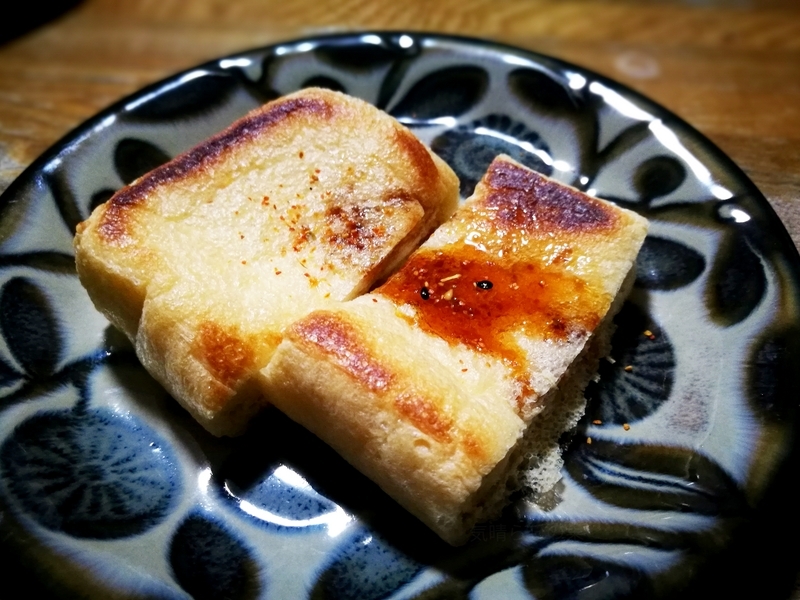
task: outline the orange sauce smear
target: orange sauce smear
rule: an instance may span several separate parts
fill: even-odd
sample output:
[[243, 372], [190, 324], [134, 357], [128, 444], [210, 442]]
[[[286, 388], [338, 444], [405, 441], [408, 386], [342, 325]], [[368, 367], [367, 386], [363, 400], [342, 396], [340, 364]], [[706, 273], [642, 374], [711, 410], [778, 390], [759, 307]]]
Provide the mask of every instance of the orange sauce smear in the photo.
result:
[[[404, 267], [375, 292], [393, 300], [397, 304], [410, 304], [417, 312], [412, 320], [425, 331], [445, 339], [452, 344], [460, 342], [477, 351], [500, 358], [518, 373], [526, 361], [512, 335], [521, 332], [530, 337], [548, 340], [563, 340], [593, 330], [607, 310], [610, 300], [607, 293], [592, 286], [564, 269], [561, 265], [532, 261], [528, 255], [517, 261], [511, 256], [500, 258], [465, 243], [457, 243], [439, 249], [417, 252]], [[479, 282], [491, 282], [490, 289], [482, 289]]]

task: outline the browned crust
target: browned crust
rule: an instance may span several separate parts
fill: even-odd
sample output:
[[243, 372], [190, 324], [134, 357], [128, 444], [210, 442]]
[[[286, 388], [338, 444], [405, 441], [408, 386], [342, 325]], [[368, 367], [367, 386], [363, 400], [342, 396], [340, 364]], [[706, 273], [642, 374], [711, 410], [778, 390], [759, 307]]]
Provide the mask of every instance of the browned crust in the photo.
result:
[[198, 359], [205, 364], [210, 374], [225, 386], [232, 387], [249, 371], [255, 368], [255, 355], [252, 346], [238, 336], [236, 332], [225, 328], [217, 323], [208, 321], [200, 324], [198, 333], [194, 342], [194, 352]]
[[98, 227], [99, 234], [108, 242], [114, 242], [125, 236], [127, 228], [126, 217], [128, 210], [142, 203], [155, 188], [181, 180], [189, 175], [194, 176], [207, 169], [210, 165], [223, 159], [224, 155], [236, 147], [244, 145], [264, 132], [291, 117], [300, 114], [313, 114], [325, 119], [331, 118], [335, 106], [325, 99], [313, 97], [290, 97], [266, 105], [237, 121], [227, 129], [203, 143], [150, 172], [132, 184], [122, 189], [109, 200]]
[[494, 224], [499, 228], [543, 233], [548, 232], [595, 233], [612, 231], [618, 227], [619, 216], [614, 208], [575, 189], [557, 182], [507, 160], [496, 159], [491, 165], [483, 181], [489, 190], [481, 204], [495, 215]]
[[385, 390], [393, 379], [392, 374], [370, 355], [362, 343], [358, 332], [349, 324], [328, 313], [316, 312], [291, 327], [289, 335], [299, 343], [305, 346], [312, 345], [319, 351], [335, 359], [336, 363], [356, 380], [374, 392]]
[[[371, 354], [370, 349], [364, 342], [364, 336], [352, 325], [335, 314], [319, 311], [292, 325], [289, 335], [294, 342], [312, 352], [321, 352], [331, 358], [334, 363], [356, 381], [374, 393], [393, 395], [391, 388], [400, 388], [393, 373]], [[481, 438], [481, 432], [461, 428], [441, 400], [431, 399], [415, 391], [413, 387], [408, 391], [402, 391], [393, 398], [392, 406], [398, 418], [409, 423], [422, 433], [443, 445], [457, 444], [470, 459], [479, 463], [483, 461], [486, 453], [485, 443]]]
[[[418, 174], [417, 189], [431, 191], [437, 189], [440, 179], [440, 173], [438, 168], [426, 147], [410, 132], [403, 128], [396, 128], [394, 138], [395, 142], [409, 158], [411, 164], [411, 168]], [[422, 193], [422, 197], [423, 203], [427, 194]]]
[[418, 429], [440, 443], [448, 443], [452, 441], [451, 433], [455, 427], [452, 420], [442, 413], [436, 405], [423, 397], [413, 395], [402, 395], [395, 399], [395, 408], [400, 415]]

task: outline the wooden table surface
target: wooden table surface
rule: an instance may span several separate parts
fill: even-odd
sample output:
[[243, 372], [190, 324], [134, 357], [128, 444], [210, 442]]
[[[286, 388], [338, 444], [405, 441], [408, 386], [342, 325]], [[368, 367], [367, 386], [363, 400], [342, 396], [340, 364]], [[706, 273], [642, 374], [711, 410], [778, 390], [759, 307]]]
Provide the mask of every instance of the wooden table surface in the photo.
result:
[[0, 46], [0, 190], [66, 132], [111, 103], [153, 81], [217, 56], [311, 34], [363, 29], [401, 29], [454, 33], [488, 38], [549, 54], [600, 72], [639, 91], [678, 114], [711, 139], [749, 175], [782, 218], [796, 245], [800, 246], [800, 3], [796, 0], [562, 0], [337, 0], [329, 3], [322, 0], [86, 0], [61, 17]]
[[86, 0], [64, 16], [0, 47], [0, 189], [71, 128], [121, 97], [174, 72], [224, 54], [314, 33], [366, 29], [407, 29], [455, 33], [495, 39], [555, 56], [600, 72], [639, 91], [680, 115], [720, 146], [749, 175], [783, 219], [796, 244], [800, 246], [800, 3], [795, 0], [609, 0], [605, 1], [547, 0], [337, 0], [333, 3], [319, 0], [191, 0]]

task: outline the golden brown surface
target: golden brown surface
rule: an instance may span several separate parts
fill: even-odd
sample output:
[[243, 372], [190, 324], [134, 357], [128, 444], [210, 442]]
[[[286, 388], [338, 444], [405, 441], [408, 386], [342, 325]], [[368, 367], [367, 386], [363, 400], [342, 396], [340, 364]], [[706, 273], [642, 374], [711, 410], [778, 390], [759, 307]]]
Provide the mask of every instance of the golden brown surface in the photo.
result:
[[240, 0], [233, 2], [218, 0], [87, 0], [65, 17], [0, 47], [0, 189], [62, 135], [104, 107], [151, 82], [219, 55], [314, 33], [369, 28], [437, 31], [486, 37], [563, 58], [599, 72], [636, 89], [680, 115], [716, 143], [747, 173], [781, 216], [796, 244], [800, 244], [800, 4], [795, 0], [451, 0], [437, 1], [342, 0], [330, 3], [319, 0]]

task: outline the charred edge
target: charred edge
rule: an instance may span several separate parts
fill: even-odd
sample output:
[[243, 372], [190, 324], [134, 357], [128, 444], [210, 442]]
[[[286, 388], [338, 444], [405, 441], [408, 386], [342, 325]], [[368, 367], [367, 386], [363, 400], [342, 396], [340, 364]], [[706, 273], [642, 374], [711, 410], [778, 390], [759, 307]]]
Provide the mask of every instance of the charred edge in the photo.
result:
[[122, 189], [108, 201], [106, 210], [99, 228], [102, 235], [109, 241], [114, 241], [125, 233], [124, 216], [127, 210], [139, 204], [157, 187], [180, 180], [190, 174], [201, 170], [223, 156], [227, 150], [254, 138], [268, 129], [296, 114], [312, 114], [330, 118], [332, 114], [333, 106], [324, 100], [315, 98], [296, 97], [272, 103], [247, 115], [219, 134], [145, 175], [134, 183]]
[[335, 360], [338, 365], [373, 392], [385, 391], [392, 381], [392, 374], [373, 358], [359, 341], [356, 329], [331, 313], [313, 313], [292, 327], [293, 337], [303, 343], [310, 344]]
[[500, 227], [573, 232], [573, 233], [594, 232], [613, 230], [618, 225], [618, 215], [612, 207], [575, 189], [552, 180], [526, 168], [501, 160], [494, 160], [483, 182], [490, 188], [484, 204], [493, 209], [497, 223]]

